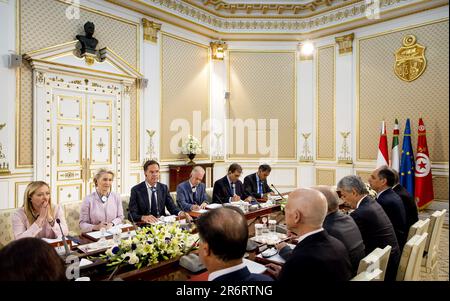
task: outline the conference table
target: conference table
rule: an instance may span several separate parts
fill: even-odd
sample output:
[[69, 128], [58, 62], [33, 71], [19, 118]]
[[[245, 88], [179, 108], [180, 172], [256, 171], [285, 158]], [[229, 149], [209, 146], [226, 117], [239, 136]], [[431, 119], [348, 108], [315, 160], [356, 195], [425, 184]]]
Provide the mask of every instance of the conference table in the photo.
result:
[[[138, 280], [177, 281], [186, 281], [193, 280], [200, 277], [200, 280], [206, 280], [201, 274], [205, 275], [205, 269], [199, 273], [194, 273], [180, 266], [179, 261], [181, 256], [150, 266], [137, 269], [133, 266], [125, 264], [120, 267], [114, 277], [115, 279], [128, 280]], [[90, 259], [93, 263], [80, 268], [80, 276], [86, 276], [95, 281], [107, 280], [111, 274], [111, 270], [106, 266], [108, 262], [97, 257], [99, 255], [105, 252], [109, 247], [91, 252], [82, 252], [76, 246], [72, 246], [73, 254], [79, 257], [80, 259], [85, 258]], [[281, 208], [281, 204], [276, 204], [259, 208], [245, 213], [249, 227], [249, 236], [253, 235], [250, 229], [255, 222], [259, 219], [270, 216], [271, 219], [280, 219]], [[77, 238], [81, 246], [95, 242], [95, 239], [83, 233]], [[260, 249], [257, 248], [249, 252], [249, 259], [253, 260]], [[188, 212], [193, 218], [197, 218], [201, 214], [197, 212]], [[138, 224], [137, 227], [145, 225], [143, 224]], [[130, 229], [124, 229], [124, 231], [130, 231]]]

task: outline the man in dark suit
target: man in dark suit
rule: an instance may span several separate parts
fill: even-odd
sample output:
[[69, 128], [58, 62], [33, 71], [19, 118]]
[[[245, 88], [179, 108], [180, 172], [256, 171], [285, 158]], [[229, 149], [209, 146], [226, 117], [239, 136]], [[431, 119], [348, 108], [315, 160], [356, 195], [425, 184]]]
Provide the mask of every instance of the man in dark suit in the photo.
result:
[[313, 188], [323, 193], [327, 201], [327, 214], [323, 223], [323, 227], [329, 234], [342, 242], [345, 246], [349, 254], [350, 261], [352, 265], [352, 276], [355, 276], [361, 259], [365, 256], [365, 248], [360, 230], [353, 219], [349, 216], [339, 211], [339, 197], [334, 189], [329, 186], [316, 186], [311, 188]]
[[382, 207], [388, 216], [394, 228], [399, 246], [401, 251], [406, 241], [408, 232], [404, 205], [401, 199], [391, 188], [394, 184], [395, 180], [395, 176], [387, 166], [383, 166], [373, 171], [369, 179], [369, 183], [372, 189], [374, 189], [377, 193], [377, 201]]
[[395, 177], [394, 184], [392, 188], [400, 197], [402, 200], [405, 210], [408, 232], [411, 225], [412, 225], [419, 220], [418, 216], [418, 212], [417, 205], [414, 199], [404, 187], [400, 184], [399, 183], [399, 176], [397, 171], [393, 169], [391, 169]]
[[213, 193], [212, 202], [221, 204], [230, 202], [243, 200], [250, 201], [251, 197], [246, 195], [243, 185], [239, 178], [242, 172], [242, 168], [238, 163], [234, 163], [229, 166], [228, 172], [226, 176], [218, 180], [214, 184], [213, 189]]
[[261, 274], [251, 274], [243, 260], [243, 257], [246, 251], [248, 236], [248, 230], [247, 221], [244, 215], [239, 209], [232, 207], [224, 207], [211, 210], [200, 216], [196, 223], [200, 239], [199, 250], [199, 255], [201, 260], [208, 270], [209, 274], [208, 281], [273, 281], [269, 276]]
[[159, 217], [166, 215], [165, 211], [166, 207], [170, 214], [184, 216], [190, 220], [190, 216], [186, 214], [177, 207], [169, 193], [167, 185], [158, 182], [159, 178], [159, 172], [160, 168], [159, 163], [153, 160], [149, 160], [144, 165], [145, 181], [138, 184], [131, 189], [131, 192], [129, 206], [129, 219], [135, 222], [141, 221], [148, 223], [153, 223], [157, 222]]
[[346, 281], [351, 278], [351, 265], [347, 251], [343, 243], [337, 239], [329, 235], [322, 227], [327, 211], [327, 202], [323, 194], [316, 190], [310, 189], [298, 189], [290, 193], [285, 210], [285, 215], [287, 228], [292, 232], [299, 235], [298, 242], [291, 255], [282, 268], [274, 264], [269, 264], [266, 266], [271, 273], [281, 281], [294, 281], [298, 283], [309, 282]]
[[204, 183], [202, 183], [205, 174], [205, 170], [200, 166], [195, 166], [191, 172], [189, 180], [185, 181], [181, 183], [177, 186], [177, 191], [176, 199], [177, 197], [177, 202], [181, 209], [186, 212], [196, 210], [203, 209], [207, 206], [208, 202], [207, 203], [206, 187]]
[[354, 210], [350, 215], [355, 221], [361, 233], [365, 247], [366, 256], [376, 248], [383, 248], [390, 244], [391, 250], [386, 273], [385, 280], [390, 281], [395, 281], [396, 276], [401, 254], [396, 235], [392, 223], [380, 204], [379, 204], [369, 196], [366, 186], [362, 181], [360, 177], [352, 175], [343, 178], [337, 183], [337, 188], [340, 192], [342, 199], [351, 206]]
[[250, 196], [256, 199], [263, 199], [268, 200], [268, 194], [271, 194], [273, 192], [267, 183], [267, 178], [270, 174], [271, 170], [270, 166], [266, 164], [263, 164], [259, 166], [257, 173], [250, 174], [244, 178], [244, 184], [243, 182], [245, 193]]

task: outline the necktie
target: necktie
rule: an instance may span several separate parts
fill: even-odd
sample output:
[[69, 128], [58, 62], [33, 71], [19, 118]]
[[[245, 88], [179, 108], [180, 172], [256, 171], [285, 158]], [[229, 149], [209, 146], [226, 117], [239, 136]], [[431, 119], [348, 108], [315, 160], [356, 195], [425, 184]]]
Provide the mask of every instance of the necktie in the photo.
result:
[[155, 216], [156, 218], [158, 215], [157, 205], [156, 198], [156, 188], [152, 187], [151, 204], [151, 215]]
[[194, 186], [192, 187], [193, 195], [193, 201], [195, 205], [197, 203], [197, 201], [196, 186]]
[[261, 179], [259, 182], [259, 194], [263, 195], [263, 185]]
[[235, 187], [235, 183], [233, 183], [231, 184], [232, 190], [232, 195], [233, 197], [236, 193]]

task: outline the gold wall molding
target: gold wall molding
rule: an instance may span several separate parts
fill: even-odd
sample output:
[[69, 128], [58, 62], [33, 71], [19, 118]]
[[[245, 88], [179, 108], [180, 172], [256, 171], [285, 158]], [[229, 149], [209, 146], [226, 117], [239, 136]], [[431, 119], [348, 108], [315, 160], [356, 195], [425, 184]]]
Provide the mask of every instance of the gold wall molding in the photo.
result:
[[321, 168], [317, 168], [315, 169], [316, 173], [316, 179], [315, 185], [325, 185], [332, 186], [336, 185], [336, 171], [335, 169]]
[[[228, 102], [227, 117], [231, 122], [227, 126], [236, 120], [252, 120], [265, 119], [267, 124], [270, 119], [278, 119], [278, 148], [276, 160], [297, 160], [297, 89], [296, 85], [297, 79], [297, 57], [296, 51], [289, 50], [283, 51], [271, 50], [263, 51], [243, 49], [233, 49], [228, 52], [227, 91], [230, 91], [230, 98]], [[243, 145], [244, 153], [235, 153], [237, 142], [230, 143], [231, 138], [236, 136], [229, 133], [226, 138], [228, 141], [225, 160], [244, 160], [264, 158], [269, 158], [269, 154], [259, 153], [257, 149], [255, 154], [248, 154], [249, 145], [247, 140]], [[234, 80], [237, 72], [239, 80], [247, 83], [246, 88]], [[272, 99], [284, 99], [285, 101], [282, 106], [278, 103], [274, 103]], [[275, 90], [268, 87], [268, 82], [277, 87]], [[270, 132], [266, 130], [266, 146], [268, 141]], [[234, 147], [233, 154], [230, 155], [230, 145]], [[284, 70], [275, 75], [274, 70]], [[249, 129], [245, 128], [245, 132], [249, 134]]]
[[19, 207], [19, 186], [27, 186], [31, 181], [31, 180], [29, 181], [23, 181], [15, 182], [15, 186], [14, 201], [14, 207], [17, 208]]
[[335, 9], [355, 3], [355, 0], [340, 4], [334, 5], [335, 0], [324, 1], [320, 0], [311, 0], [305, 3], [295, 3], [291, 4], [287, 3], [273, 3], [269, 2], [261, 3], [257, 3], [233, 2], [218, 0], [204, 0], [202, 1], [190, 0], [185, 1], [186, 2], [202, 10], [204, 10], [218, 17], [228, 18], [239, 15], [239, 18], [249, 18], [253, 17], [266, 18], [292, 17], [294, 14], [300, 18], [315, 16], [329, 11]]
[[446, 200], [448, 203], [449, 197], [449, 176], [437, 175], [433, 175], [433, 187], [435, 199], [433, 200], [437, 201], [442, 200]]
[[[103, 22], [110, 23], [102, 29], [106, 30], [113, 31], [122, 26], [129, 26], [130, 35], [126, 35], [132, 41], [125, 43], [127, 48], [134, 46], [127, 57], [133, 56], [133, 59], [123, 60], [133, 63], [135, 69], [140, 70], [140, 46], [141, 42], [140, 29], [140, 24], [136, 22], [82, 5], [78, 5], [69, 0], [36, 1], [16, 0], [16, 52], [22, 54], [41, 47], [39, 46], [32, 47], [28, 46], [24, 47], [24, 24], [26, 20], [34, 20], [27, 15], [31, 14], [43, 16], [52, 12], [60, 4], [75, 5], [82, 10], [81, 18], [89, 17], [100, 29]], [[24, 124], [29, 120], [32, 113], [28, 112], [32, 98], [31, 94], [32, 84], [29, 79], [31, 78], [31, 69], [25, 62], [22, 67], [16, 71], [16, 130], [15, 165], [16, 169], [29, 168], [33, 167], [32, 143], [33, 139], [32, 134], [32, 126]], [[37, 26], [32, 26], [32, 30], [25, 29], [30, 34], [37, 37], [42, 33], [42, 23]], [[39, 39], [49, 45], [54, 45], [59, 43], [50, 42], [56, 39], [50, 34], [47, 34], [45, 39]], [[57, 40], [64, 36], [60, 31], [68, 31], [67, 27], [62, 26], [58, 26], [59, 33]], [[115, 34], [108, 34], [109, 39], [116, 39], [121, 35]], [[43, 5], [45, 6], [48, 1], [48, 9], [36, 9]], [[129, 113], [135, 115], [139, 113], [138, 108], [136, 111]], [[65, 17], [63, 8], [63, 13], [54, 15]], [[111, 43], [107, 43], [117, 50], [120, 50]], [[139, 149], [139, 139], [136, 139], [137, 148]], [[39, 34], [34, 35], [33, 30], [39, 31]], [[24, 2], [26, 6], [26, 11], [21, 12], [22, 8], [25, 9]], [[45, 20], [49, 20], [56, 19], [50, 17]], [[70, 34], [71, 39], [76, 35]], [[135, 93], [136, 97], [139, 97], [139, 93]], [[27, 45], [31, 45], [28, 40]], [[139, 104], [139, 99], [135, 101]], [[52, 26], [43, 27], [53, 28]], [[39, 76], [36, 80], [40, 80]], [[96, 19], [101, 19], [101, 22]]]
[[144, 41], [156, 43], [157, 41], [157, 36], [162, 24], [151, 21], [145, 18], [142, 18], [143, 30], [144, 28], [144, 33], [143, 37]]
[[[416, 127], [419, 115], [419, 111], [410, 108], [421, 107], [420, 114], [422, 117], [429, 116], [425, 122], [428, 126], [428, 133], [427, 138], [429, 148], [433, 150], [430, 155], [433, 165], [438, 164], [448, 164], [448, 135], [440, 135], [440, 139], [433, 139], [431, 135], [437, 134], [439, 129], [430, 128], [431, 119], [441, 120], [441, 124], [448, 123], [448, 113], [443, 112], [442, 108], [448, 111], [448, 107], [441, 104], [423, 106], [423, 102], [409, 92], [414, 91], [414, 94], [418, 94], [428, 93], [421, 98], [429, 98], [432, 102], [439, 98], [448, 99], [448, 90], [439, 86], [430, 90], [429, 86], [435, 86], [437, 82], [430, 79], [432, 69], [428, 65], [428, 71], [424, 73], [419, 80], [411, 83], [400, 81], [394, 73], [392, 67], [395, 61], [394, 53], [396, 49], [392, 47], [391, 50], [382, 50], [390, 52], [389, 61], [385, 60], [389, 67], [386, 67], [385, 74], [381, 78], [390, 78], [382, 82], [385, 91], [386, 85], [390, 85], [394, 82], [397, 87], [388, 91], [402, 91], [403, 96], [401, 99], [408, 99], [407, 105], [403, 105], [407, 112], [402, 115], [391, 116], [395, 110], [386, 109], [388, 115], [384, 114], [378, 118], [389, 120], [392, 126], [394, 118], [400, 118], [401, 133], [403, 133], [406, 116], [412, 119], [412, 129], [413, 147], [415, 146], [417, 133]], [[436, 71], [440, 66], [448, 65], [448, 56], [443, 56], [436, 53], [438, 44], [443, 38], [448, 40], [447, 33], [443, 36], [439, 33], [443, 30], [448, 32], [448, 17], [439, 19], [402, 27], [392, 29], [361, 37], [356, 40], [356, 160], [359, 162], [374, 162], [376, 159], [376, 151], [378, 138], [374, 141], [367, 142], [379, 134], [378, 133], [367, 136], [368, 133], [366, 128], [378, 127], [379, 120], [371, 122], [372, 126], [367, 125], [368, 119], [361, 120], [362, 93], [361, 80], [362, 57], [361, 48], [363, 43], [371, 42], [382, 47], [387, 43], [372, 41], [376, 39], [384, 38], [388, 35], [392, 35], [392, 41], [390, 45], [396, 45], [406, 34], [413, 34], [422, 40], [425, 40], [428, 48], [432, 42], [435, 50], [428, 53], [428, 60], [433, 57], [434, 61], [433, 66]], [[412, 85], [423, 85], [422, 81], [427, 81], [428, 84], [419, 89], [417, 88], [411, 89]], [[432, 75], [436, 78], [442, 78], [443, 74], [448, 77], [448, 70], [441, 72], [441, 75]], [[440, 96], [430, 97], [428, 91], [434, 94], [445, 93]], [[367, 57], [380, 52], [373, 52], [373, 48], [366, 48], [371, 50]], [[413, 105], [410, 103], [414, 100], [421, 104]], [[431, 33], [437, 38], [430, 40]], [[435, 111], [430, 115], [434, 108], [441, 108]], [[438, 63], [444, 58], [447, 62]], [[448, 85], [448, 81], [438, 81], [444, 83]], [[365, 128], [361, 128], [363, 123], [366, 124]], [[390, 107], [389, 101], [385, 106]], [[436, 25], [440, 29], [433, 29]], [[377, 58], [377, 65], [381, 58]], [[401, 137], [400, 142], [400, 147], [403, 139]], [[374, 78], [380, 78], [379, 74]], [[429, 25], [431, 29], [426, 29]], [[386, 94], [382, 97], [386, 98]]]
[[[332, 161], [336, 160], [336, 139], [335, 135], [336, 119], [335, 112], [336, 114], [336, 57], [335, 59], [336, 52], [335, 45], [328, 45], [317, 48], [316, 71], [316, 104], [315, 108], [316, 112], [316, 160], [321, 161]], [[329, 55], [325, 52], [330, 52], [331, 49], [331, 56], [327, 58], [332, 61], [332, 68], [325, 63], [323, 61], [322, 55]], [[328, 77], [324, 79], [324, 81], [322, 77]], [[333, 85], [330, 87], [325, 85]]]
[[[210, 62], [209, 52], [210, 52], [209, 46], [165, 32], [161, 32], [161, 37], [160, 50], [161, 54], [160, 67], [161, 80], [160, 121], [160, 141], [159, 146], [160, 162], [179, 162], [186, 161], [186, 155], [172, 153], [170, 149], [170, 141], [176, 134], [170, 131], [170, 123], [176, 119], [183, 119], [189, 122], [191, 134], [195, 126], [193, 122], [193, 112], [197, 111], [201, 111], [201, 123], [210, 118], [210, 104], [209, 100], [210, 78], [209, 62]], [[200, 140], [203, 150], [207, 153], [197, 154], [196, 161], [209, 160], [209, 144], [205, 144]], [[201, 129], [202, 140], [209, 132], [211, 128], [205, 129]], [[183, 82], [190, 92], [182, 91], [180, 87]], [[193, 64], [197, 61], [197, 65]]]
[[[207, 35], [217, 38], [217, 34], [230, 34], [240, 30], [239, 34], [249, 33], [264, 30], [276, 31], [278, 34], [284, 31], [297, 35], [301, 33], [309, 34], [313, 31], [321, 31], [351, 23], [362, 22], [366, 23], [355, 27], [359, 27], [385, 21], [395, 13], [397, 19], [403, 10], [409, 13], [416, 13], [449, 4], [444, 1], [430, 0], [423, 1], [428, 5], [417, 6], [419, 4], [408, 0], [399, 0], [395, 1], [385, 0], [380, 0], [380, 14], [382, 18], [375, 20], [368, 20], [365, 13], [367, 5], [364, 1], [357, 0], [347, 1], [341, 6], [337, 5], [325, 10], [317, 10], [312, 14], [303, 16], [298, 14], [287, 15], [278, 13], [278, 9], [276, 14], [264, 14], [256, 15], [238, 14], [224, 15], [205, 10], [203, 6], [199, 7], [181, 0], [151, 0], [147, 1], [139, 0], [105, 0], [107, 1], [151, 17], [157, 13], [160, 20], [179, 26], [189, 23], [207, 30]], [[184, 22], [173, 22], [174, 18], [181, 19]], [[284, 7], [279, 9], [281, 13], [286, 11]], [[223, 39], [231, 40], [227, 37], [222, 36]], [[418, 7], [414, 12], [414, 6]]]
[[351, 33], [343, 36], [337, 37], [336, 36], [335, 40], [339, 47], [339, 53], [340, 55], [347, 54], [351, 54], [353, 51], [353, 47], [354, 33]]

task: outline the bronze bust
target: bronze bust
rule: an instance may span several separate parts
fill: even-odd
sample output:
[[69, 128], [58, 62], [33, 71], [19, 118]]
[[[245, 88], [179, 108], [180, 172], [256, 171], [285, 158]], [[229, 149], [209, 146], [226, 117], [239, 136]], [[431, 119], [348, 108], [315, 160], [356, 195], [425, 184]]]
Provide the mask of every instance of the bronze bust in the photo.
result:
[[85, 36], [81, 35], [77, 35], [76, 38], [80, 41], [81, 45], [81, 50], [80, 48], [81, 55], [85, 54], [87, 51], [87, 53], [96, 54], [96, 47], [99, 41], [95, 38], [93, 36], [95, 30], [95, 26], [93, 22], [87, 22], [84, 24]]

